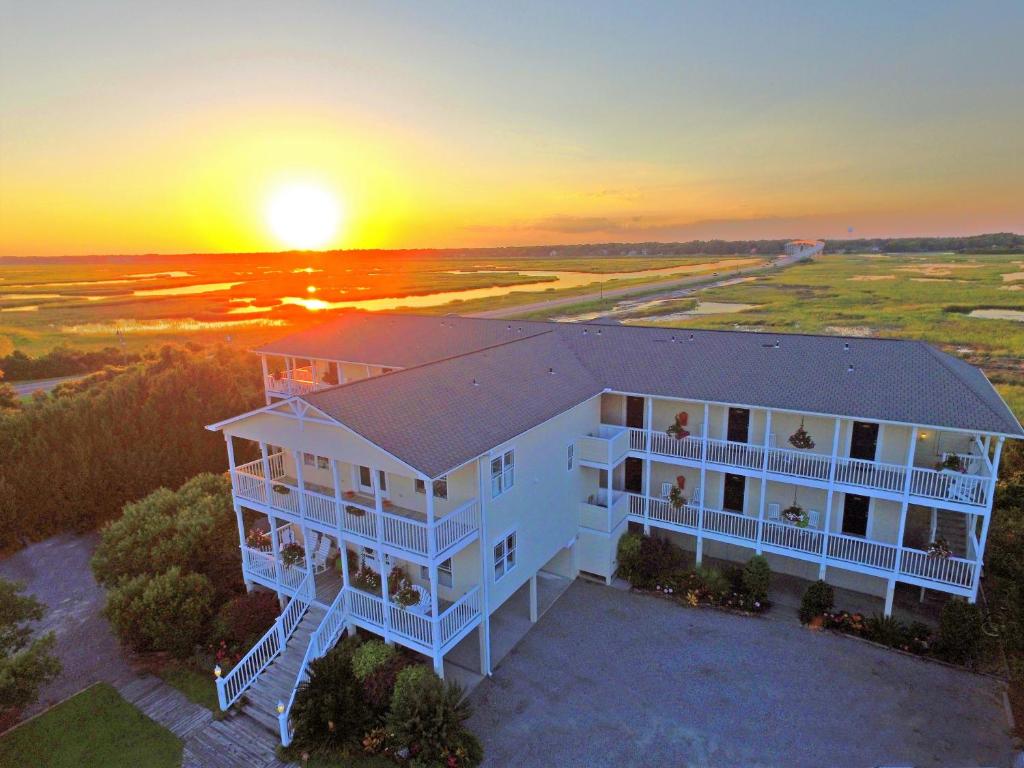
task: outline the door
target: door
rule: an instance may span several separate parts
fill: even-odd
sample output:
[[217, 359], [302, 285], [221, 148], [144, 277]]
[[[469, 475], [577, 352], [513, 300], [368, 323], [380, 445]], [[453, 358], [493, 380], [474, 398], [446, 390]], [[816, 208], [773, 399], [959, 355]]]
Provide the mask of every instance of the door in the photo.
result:
[[[358, 466], [358, 485], [361, 491], [372, 496], [373, 492], [371, 470], [365, 466]], [[378, 471], [378, 480], [382, 498], [388, 497], [387, 488], [386, 475], [384, 471]]]
[[626, 457], [624, 465], [624, 487], [626, 491], [634, 493], [642, 493], [643, 473], [643, 464], [642, 460], [634, 457]]
[[866, 536], [869, 510], [869, 497], [855, 494], [846, 494], [845, 499], [842, 526], [843, 533], [855, 536]]
[[745, 483], [745, 477], [741, 475], [730, 474], [726, 473], [724, 479], [723, 504], [723, 508], [728, 511], [738, 512], [742, 513], [744, 509]]
[[728, 421], [727, 440], [732, 442], [747, 443], [748, 439], [750, 413], [748, 409], [740, 408], [729, 408], [728, 417]]
[[643, 397], [627, 396], [626, 401], [626, 426], [634, 428], [644, 428], [645, 403]]
[[850, 454], [851, 458], [874, 461], [876, 454], [879, 425], [875, 423], [858, 422], [854, 421], [852, 428]]

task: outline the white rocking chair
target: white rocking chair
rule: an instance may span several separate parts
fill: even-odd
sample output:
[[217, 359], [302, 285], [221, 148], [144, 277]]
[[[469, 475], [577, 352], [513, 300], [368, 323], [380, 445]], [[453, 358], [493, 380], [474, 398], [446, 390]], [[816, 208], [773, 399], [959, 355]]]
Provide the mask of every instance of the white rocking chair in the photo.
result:
[[327, 561], [331, 548], [331, 544], [330, 540], [327, 536], [321, 535], [312, 556], [313, 573], [321, 573], [327, 569]]

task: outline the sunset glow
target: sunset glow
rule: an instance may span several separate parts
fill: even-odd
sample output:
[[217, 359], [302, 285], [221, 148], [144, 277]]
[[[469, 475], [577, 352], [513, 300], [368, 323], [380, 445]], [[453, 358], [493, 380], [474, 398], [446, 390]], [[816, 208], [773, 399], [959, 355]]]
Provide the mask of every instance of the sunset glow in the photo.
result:
[[[292, 184], [277, 190], [267, 203], [267, 220], [272, 232], [284, 246], [297, 249], [321, 249], [327, 247], [338, 234], [340, 215], [338, 200], [326, 189], [310, 184]], [[316, 289], [310, 286], [312, 293]]]

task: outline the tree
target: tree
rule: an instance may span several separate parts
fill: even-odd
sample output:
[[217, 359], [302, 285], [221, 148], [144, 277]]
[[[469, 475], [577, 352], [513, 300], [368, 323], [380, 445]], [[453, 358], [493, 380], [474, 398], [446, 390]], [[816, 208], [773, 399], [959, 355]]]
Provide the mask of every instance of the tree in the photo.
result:
[[461, 757], [461, 764], [476, 765], [482, 757], [482, 751], [476, 739], [464, 726], [472, 711], [463, 691], [457, 684], [443, 681], [424, 665], [404, 668], [398, 675], [393, 694], [387, 724], [399, 742], [410, 747], [421, 765], [445, 765], [454, 757]]
[[17, 394], [13, 387], [3, 381], [4, 377], [4, 372], [0, 369], [0, 409], [7, 409], [16, 408], [19, 403]]
[[371, 724], [372, 712], [364, 703], [362, 687], [352, 669], [352, 653], [357, 643], [345, 641], [309, 665], [309, 679], [300, 685], [296, 693], [291, 713], [295, 728], [295, 744], [297, 748], [336, 751], [355, 744]]
[[62, 665], [53, 653], [55, 636], [52, 631], [32, 641], [30, 624], [39, 621], [44, 613], [44, 605], [33, 597], [19, 594], [25, 585], [0, 579], [0, 717], [22, 709], [37, 700], [40, 687], [60, 674]]

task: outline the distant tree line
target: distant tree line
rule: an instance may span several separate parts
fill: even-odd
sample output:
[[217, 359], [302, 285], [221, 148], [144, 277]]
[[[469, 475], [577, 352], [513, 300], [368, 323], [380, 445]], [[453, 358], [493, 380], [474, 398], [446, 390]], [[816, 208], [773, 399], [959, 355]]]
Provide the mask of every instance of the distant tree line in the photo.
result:
[[826, 241], [826, 252], [860, 252], [876, 250], [881, 252], [900, 253], [923, 252], [994, 253], [1024, 253], [1024, 236], [1011, 233], [995, 233], [965, 237], [942, 237], [890, 238], [831, 240]]
[[108, 365], [123, 365], [140, 361], [143, 357], [136, 353], [127, 353], [114, 347], [108, 347], [98, 350], [81, 350], [62, 345], [54, 348], [42, 356], [33, 358], [18, 350], [0, 358], [0, 369], [8, 382], [69, 376], [97, 371]]
[[164, 346], [154, 357], [119, 370], [113, 369], [63, 387], [16, 408], [0, 410], [0, 528], [5, 532], [0, 549], [10, 549], [64, 531], [87, 531], [118, 515], [124, 504], [141, 498], [159, 487], [177, 487], [198, 473], [225, 471], [226, 455], [223, 438], [202, 428], [206, 425], [264, 404], [260, 372], [253, 355], [221, 346], [211, 349]]

